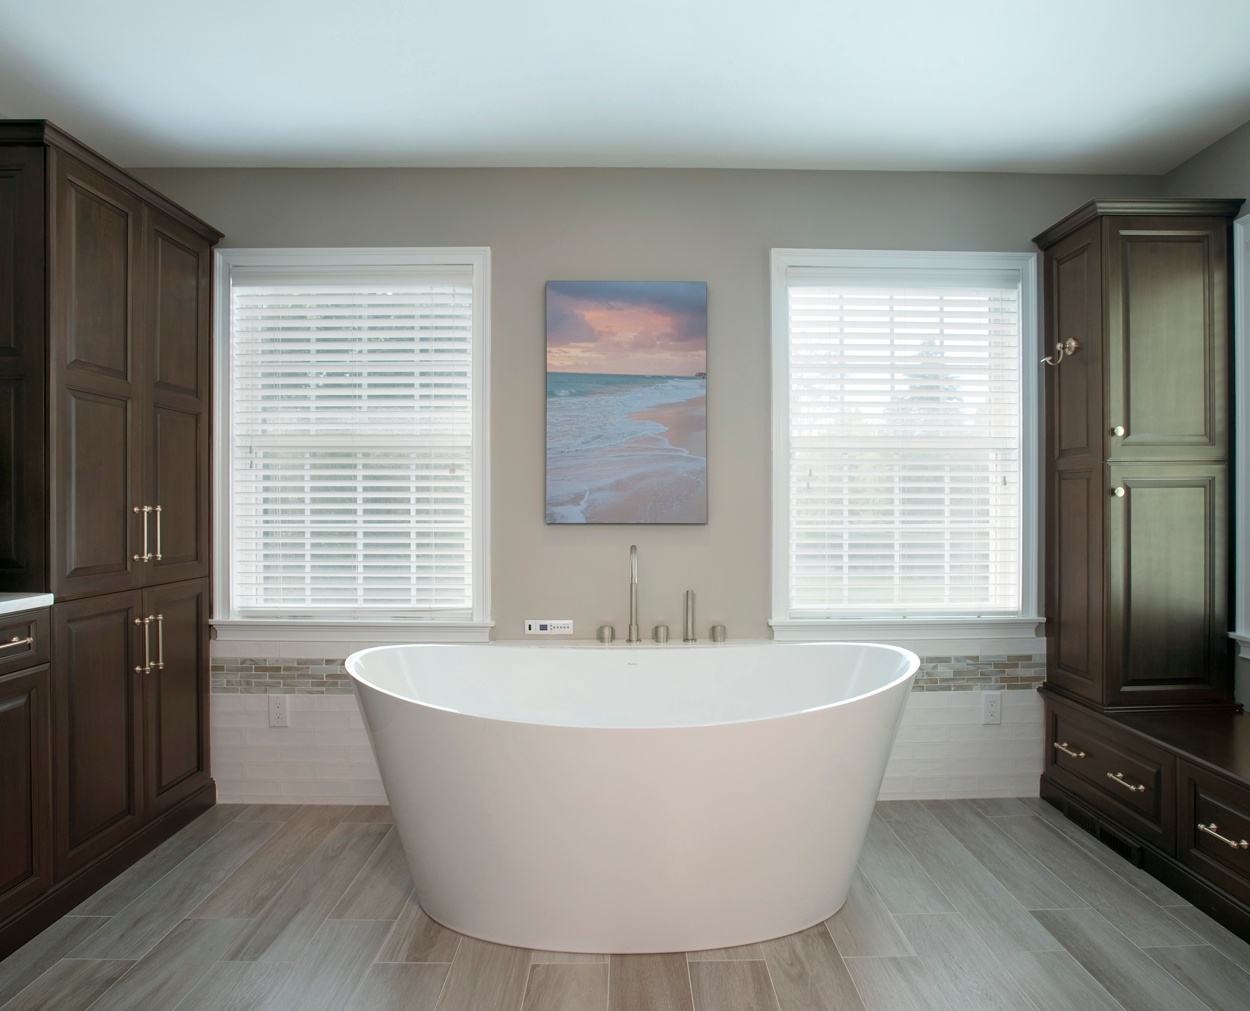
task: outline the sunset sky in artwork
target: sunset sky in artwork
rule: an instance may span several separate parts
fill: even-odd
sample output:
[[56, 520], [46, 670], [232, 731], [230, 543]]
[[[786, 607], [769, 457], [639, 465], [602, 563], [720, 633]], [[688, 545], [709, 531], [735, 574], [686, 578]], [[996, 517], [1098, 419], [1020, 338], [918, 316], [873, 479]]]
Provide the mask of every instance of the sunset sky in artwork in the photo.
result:
[[549, 372], [639, 375], [692, 375], [706, 370], [706, 284], [699, 282], [618, 282], [560, 281], [547, 283], [547, 368]]

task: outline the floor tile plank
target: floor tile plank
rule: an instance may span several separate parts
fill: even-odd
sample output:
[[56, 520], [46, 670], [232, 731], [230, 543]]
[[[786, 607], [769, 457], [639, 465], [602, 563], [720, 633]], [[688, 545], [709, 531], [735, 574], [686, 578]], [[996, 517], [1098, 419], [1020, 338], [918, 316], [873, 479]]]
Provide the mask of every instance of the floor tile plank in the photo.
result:
[[682, 954], [657, 954], [653, 955], [611, 955], [609, 971], [609, 1011], [694, 1011], [687, 960]]
[[209, 968], [178, 1006], [175, 1011], [254, 1011], [265, 1006], [266, 1002], [276, 993], [293, 969], [292, 963], [263, 962], [219, 961]]
[[1037, 1007], [1049, 1011], [1122, 1011], [1121, 1005], [1066, 951], [1024, 952], [1003, 956], [1003, 965]]
[[277, 894], [262, 913], [240, 937], [230, 958], [235, 960], [296, 961], [368, 859], [390, 827], [384, 824], [341, 822], [335, 827]]
[[[379, 956], [379, 962], [420, 962], [448, 963], [452, 961], [462, 936], [451, 931], [429, 918], [420, 907], [414, 895], [410, 893]], [[535, 953], [549, 955], [560, 953]]]
[[395, 920], [403, 910], [406, 899], [412, 890], [411, 873], [397, 832], [393, 827], [384, 837], [358, 876], [349, 886], [339, 903], [331, 913], [331, 918]]
[[1003, 966], [1001, 958], [992, 955], [961, 914], [929, 914], [899, 917], [899, 925], [918, 956], [924, 961], [936, 984], [952, 1006], [970, 1011], [1036, 1011], [1024, 991]]
[[81, 1011], [89, 1007], [135, 964], [128, 960], [66, 959], [57, 962], [24, 989], [10, 1002], [4, 1005], [5, 1011]]
[[692, 961], [689, 966], [695, 1011], [780, 1011], [765, 962], [761, 960]]
[[1058, 809], [1039, 798], [1033, 798], [1028, 805], [1032, 811], [1096, 860], [1140, 891], [1156, 904], [1168, 907], [1178, 906], [1189, 907], [1190, 903], [1144, 870], [1128, 862], [1108, 846], [1063, 815]]
[[522, 1011], [604, 1011], [607, 1005], [608, 987], [608, 963], [541, 963], [531, 965]]
[[1063, 944], [1065, 948], [1110, 995], [1132, 1011], [1203, 1011], [1205, 1005], [1187, 989], [1175, 980], [1095, 909], [1037, 911], [1032, 914]]
[[107, 923], [106, 917], [88, 917], [72, 914], [61, 918], [0, 962], [0, 1006], [5, 1003], [56, 963], [69, 954]]
[[266, 1003], [265, 1008], [286, 1010], [298, 1008], [302, 1011], [340, 1011], [351, 1006], [351, 998], [370, 970], [376, 955], [392, 925], [389, 921], [326, 920], [306, 946], [281, 985]]
[[197, 918], [252, 918], [258, 916], [340, 821], [336, 813], [314, 806], [298, 806], [274, 834], [216, 888], [190, 915]]
[[986, 816], [1022, 815], [1032, 813], [1032, 809], [1019, 798], [978, 798], [968, 801], [978, 812]]
[[609, 956], [605, 954], [570, 952], [560, 952], [537, 950], [532, 952], [531, 965], [548, 964], [607, 964]]
[[465, 937], [461, 942], [454, 958], [447, 981], [437, 1007], [439, 1011], [482, 1011], [493, 1008], [518, 1008], [523, 1000], [530, 968], [531, 952], [527, 949], [508, 947]]
[[904, 802], [887, 802], [878, 806], [884, 817], [930, 877], [941, 882], [943, 892], [985, 943], [996, 953], [1025, 950], [1054, 950], [1060, 946], [997, 879], [986, 873], [982, 864], [921, 805]]
[[[927, 964], [919, 957], [861, 957], [847, 959], [847, 965], [866, 1011], [962, 1011], [957, 1007], [949, 1004], [943, 995]], [[839, 1006], [831, 1005], [813, 1005], [822, 1010]]]
[[826, 927], [821, 924], [799, 933], [764, 942], [762, 946], [777, 999], [782, 1011], [816, 1011], [830, 1007], [851, 1011], [864, 1008], [851, 976]]
[[1218, 950], [1245, 971], [1250, 972], [1250, 944], [1235, 935], [1196, 907], [1190, 906], [1181, 908], [1169, 908], [1169, 914], [1178, 920], [1200, 937], [1202, 941]]
[[751, 960], [764, 958], [762, 946], [757, 943], [726, 948], [706, 949], [687, 952], [687, 959], [692, 962], [697, 961]]
[[244, 921], [235, 920], [187, 920], [181, 922], [163, 938], [93, 1005], [94, 1011], [124, 1011], [136, 1008], [173, 1008], [187, 996], [201, 977], [225, 954]]
[[101, 929], [72, 953], [76, 957], [140, 959], [278, 829], [278, 824], [267, 822], [242, 822], [234, 819], [116, 915]]
[[1118, 876], [1039, 817], [999, 818], [997, 823], [1008, 837], [1059, 876], [1138, 946], [1198, 944], [1200, 938], [1122, 878]]
[[79, 905], [74, 912], [80, 915], [113, 915], [119, 912], [172, 870], [183, 860], [243, 812], [243, 805], [214, 805], [109, 882]]
[[368, 971], [350, 1003], [351, 1011], [434, 1011], [451, 967], [447, 964], [433, 963], [375, 963]]
[[1003, 834], [994, 822], [982, 814], [968, 801], [951, 800], [926, 802], [924, 806], [1026, 909], [1086, 908], [1090, 904], [1065, 884], [1062, 880]]
[[915, 954], [873, 885], [857, 870], [854, 875], [846, 903], [840, 911], [826, 921], [826, 925], [841, 956], [904, 956]]
[[1145, 952], [1174, 978], [1216, 1011], [1244, 1011], [1250, 1004], [1250, 975], [1214, 948], [1206, 945], [1196, 946], [1149, 948]]
[[955, 907], [884, 820], [879, 811], [871, 819], [864, 849], [860, 859], [860, 868], [878, 891], [890, 912], [896, 915], [955, 911]]

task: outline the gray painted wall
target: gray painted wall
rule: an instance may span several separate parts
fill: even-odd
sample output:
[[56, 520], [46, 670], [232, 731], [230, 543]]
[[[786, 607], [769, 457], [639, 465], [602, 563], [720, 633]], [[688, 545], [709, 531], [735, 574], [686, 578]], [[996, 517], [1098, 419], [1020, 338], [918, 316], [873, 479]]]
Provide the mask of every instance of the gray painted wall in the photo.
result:
[[[764, 637], [769, 611], [768, 251], [772, 247], [1031, 250], [1030, 237], [1091, 197], [1162, 195], [1161, 177], [1097, 177], [984, 174], [626, 170], [139, 170], [142, 177], [225, 232], [225, 246], [489, 245], [493, 252], [492, 474], [493, 608], [498, 638], [518, 638], [525, 617], [574, 618], [579, 637], [589, 637], [600, 622], [613, 622], [623, 635], [627, 609], [627, 546], [636, 541], [641, 553], [641, 621], [680, 627], [682, 590], [698, 591], [700, 635], [713, 620], [727, 623], [732, 637]], [[544, 282], [551, 279], [705, 279], [709, 285], [709, 523], [701, 527], [547, 527], [543, 523], [544, 431]]]

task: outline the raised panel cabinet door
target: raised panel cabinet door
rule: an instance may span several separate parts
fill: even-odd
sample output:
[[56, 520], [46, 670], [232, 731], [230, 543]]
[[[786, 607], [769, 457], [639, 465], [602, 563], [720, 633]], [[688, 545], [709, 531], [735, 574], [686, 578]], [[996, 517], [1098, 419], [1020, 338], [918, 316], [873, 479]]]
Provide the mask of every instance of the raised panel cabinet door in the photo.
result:
[[53, 182], [50, 243], [49, 328], [51, 376], [51, 589], [60, 600], [136, 587], [143, 579], [143, 513], [141, 448], [144, 434], [142, 391], [144, 363], [139, 344], [141, 304], [141, 207], [134, 196], [99, 173], [59, 151], [49, 153]]
[[1048, 457], [1046, 496], [1046, 622], [1048, 678], [1051, 683], [1075, 695], [1100, 703], [1102, 696], [1103, 593], [1102, 572], [1102, 400], [1103, 378], [1101, 230], [1093, 221], [1048, 250], [1045, 257], [1046, 351], [1051, 355], [1056, 344], [1071, 339], [1078, 342], [1078, 350], [1053, 366], [1040, 366], [1046, 381]]
[[203, 786], [209, 779], [208, 724], [208, 615], [209, 581], [205, 579], [150, 588], [143, 593], [143, 610], [151, 637], [153, 668], [144, 679], [145, 733], [145, 782], [148, 818], [153, 817]]
[[53, 685], [55, 852], [57, 878], [66, 876], [134, 833], [143, 821], [142, 689], [144, 650], [140, 592], [134, 591], [56, 604], [53, 608], [54, 665]]
[[52, 823], [50, 765], [49, 666], [43, 665], [0, 677], [0, 923], [49, 888], [52, 882]]
[[1149, 705], [1227, 700], [1231, 675], [1227, 619], [1228, 585], [1227, 472], [1223, 465], [1165, 464], [1126, 464], [1108, 466], [1107, 511], [1107, 629], [1106, 668], [1109, 706]]
[[1217, 461], [1227, 458], [1230, 337], [1229, 331], [1228, 220], [1219, 218], [1107, 218], [1106, 222], [1108, 338], [1108, 460], [1126, 462], [1140, 460]]
[[145, 314], [148, 396], [151, 406], [146, 444], [147, 497], [160, 511], [152, 516], [154, 538], [159, 531], [159, 549], [145, 570], [145, 584], [151, 585], [207, 576], [209, 569], [209, 454], [211, 349], [211, 246], [203, 238], [154, 208], [144, 207], [148, 310]]
[[0, 590], [44, 590], [47, 586], [46, 547], [47, 520], [43, 495], [28, 495], [29, 489], [45, 487], [45, 284], [44, 225], [45, 209], [44, 154], [42, 147], [0, 147]]

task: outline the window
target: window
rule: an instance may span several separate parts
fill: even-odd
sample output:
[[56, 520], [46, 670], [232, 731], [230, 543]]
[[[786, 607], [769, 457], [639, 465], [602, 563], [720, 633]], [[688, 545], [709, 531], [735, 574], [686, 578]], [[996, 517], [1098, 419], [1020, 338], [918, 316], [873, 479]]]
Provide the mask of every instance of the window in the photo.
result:
[[487, 625], [487, 540], [486, 505], [488, 250], [349, 250], [222, 250], [218, 262], [218, 612], [224, 619], [284, 622], [424, 622]]
[[773, 255], [774, 363], [774, 628], [782, 634], [831, 622], [977, 620], [983, 627], [1005, 619], [1017, 635], [1036, 624], [1033, 390], [1035, 259], [1029, 254], [826, 252], [777, 250]]

